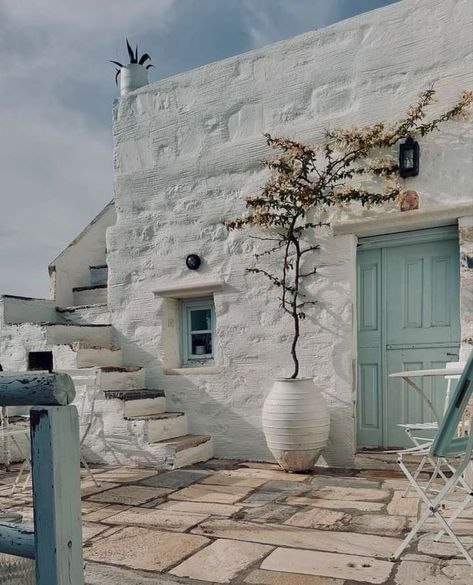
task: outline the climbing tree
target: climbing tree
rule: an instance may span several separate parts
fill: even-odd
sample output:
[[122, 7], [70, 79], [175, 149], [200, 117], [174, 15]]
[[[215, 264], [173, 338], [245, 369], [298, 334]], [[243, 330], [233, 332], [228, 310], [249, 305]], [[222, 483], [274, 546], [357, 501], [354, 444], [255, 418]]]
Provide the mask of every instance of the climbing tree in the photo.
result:
[[[313, 261], [313, 253], [319, 248], [316, 231], [330, 228], [327, 211], [331, 208], [359, 205], [364, 207], [381, 206], [398, 199], [401, 193], [398, 161], [390, 154], [393, 148], [401, 139], [422, 137], [438, 129], [441, 124], [455, 118], [467, 118], [473, 99], [473, 91], [464, 91], [454, 105], [439, 115], [428, 116], [435, 99], [435, 90], [430, 88], [420, 94], [416, 103], [410, 106], [403, 117], [393, 123], [378, 122], [365, 126], [327, 130], [322, 140], [313, 146], [286, 138], [277, 138], [265, 133], [266, 143], [276, 151], [275, 156], [262, 162], [270, 171], [270, 176], [260, 193], [246, 199], [247, 214], [226, 223], [230, 231], [253, 227], [263, 230], [264, 235], [250, 235], [261, 242], [262, 249], [255, 254], [256, 265], [247, 269], [251, 273], [265, 276], [279, 291], [280, 308], [292, 318], [293, 326], [291, 353], [294, 366], [291, 378], [296, 378], [299, 373], [298, 344], [301, 333], [301, 323], [306, 317], [306, 311], [318, 301], [308, 297], [303, 281], [317, 276], [317, 267]], [[261, 267], [266, 259], [268, 268]]]

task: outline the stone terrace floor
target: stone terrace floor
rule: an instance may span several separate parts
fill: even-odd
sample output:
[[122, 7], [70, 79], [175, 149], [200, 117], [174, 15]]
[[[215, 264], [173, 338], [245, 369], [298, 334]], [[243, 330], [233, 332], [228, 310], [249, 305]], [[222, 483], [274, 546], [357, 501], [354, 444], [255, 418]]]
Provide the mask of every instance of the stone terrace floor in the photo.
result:
[[[98, 489], [83, 473], [82, 496], [84, 555], [86, 562], [86, 582], [90, 585], [190, 585], [224, 583], [247, 585], [339, 585], [372, 584], [415, 585], [423, 583], [431, 585], [472, 585], [473, 571], [448, 542], [433, 543], [436, 525], [430, 524], [418, 543], [406, 552], [401, 562], [392, 563], [388, 559], [419, 512], [416, 496], [401, 498], [405, 482], [396, 470], [374, 468], [340, 473], [317, 467], [311, 475], [285, 474], [274, 465], [213, 460], [207, 463], [173, 471], [158, 472], [149, 468], [101, 467], [94, 471], [101, 485]], [[0, 473], [0, 504], [3, 508], [22, 512], [26, 521], [32, 518], [30, 492], [18, 493], [12, 498], [8, 493], [15, 473]], [[465, 541], [473, 545], [473, 509], [469, 508], [457, 524], [457, 533], [469, 535]]]

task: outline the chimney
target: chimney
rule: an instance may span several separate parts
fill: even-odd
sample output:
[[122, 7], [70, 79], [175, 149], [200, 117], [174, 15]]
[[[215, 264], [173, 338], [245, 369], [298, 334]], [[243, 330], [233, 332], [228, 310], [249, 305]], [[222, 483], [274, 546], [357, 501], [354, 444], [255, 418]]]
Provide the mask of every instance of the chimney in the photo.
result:
[[145, 66], [137, 63], [130, 63], [123, 66], [120, 73], [120, 96], [125, 96], [131, 92], [149, 83], [148, 72]]

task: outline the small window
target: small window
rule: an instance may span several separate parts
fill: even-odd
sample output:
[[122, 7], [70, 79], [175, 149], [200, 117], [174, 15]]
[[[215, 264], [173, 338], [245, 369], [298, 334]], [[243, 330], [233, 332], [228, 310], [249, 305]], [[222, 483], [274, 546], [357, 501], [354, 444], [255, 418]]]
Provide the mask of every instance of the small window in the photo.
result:
[[187, 301], [181, 301], [181, 322], [182, 344], [182, 361], [184, 366], [190, 366], [207, 365], [210, 361], [214, 359], [214, 338], [215, 316], [213, 298], [206, 298], [204, 299], [195, 299]]
[[53, 355], [51, 351], [43, 351], [41, 352], [29, 352], [28, 357], [28, 370], [33, 371], [39, 371], [37, 370], [52, 372], [53, 370]]

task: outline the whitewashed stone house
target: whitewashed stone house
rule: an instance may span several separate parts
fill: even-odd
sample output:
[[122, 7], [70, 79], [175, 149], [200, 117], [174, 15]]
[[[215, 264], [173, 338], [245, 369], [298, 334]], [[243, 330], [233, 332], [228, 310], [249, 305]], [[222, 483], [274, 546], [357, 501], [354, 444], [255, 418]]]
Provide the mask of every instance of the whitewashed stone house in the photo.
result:
[[[274, 378], [288, 373], [290, 324], [278, 310], [276, 296], [265, 281], [247, 273], [256, 244], [243, 233], [228, 233], [222, 222], [242, 213], [245, 195], [258, 192], [267, 177], [258, 162], [268, 154], [262, 132], [314, 142], [325, 128], [396, 119], [421, 91], [434, 82], [441, 107], [454, 101], [461, 91], [473, 87], [473, 5], [470, 0], [406, 0], [307, 34], [147, 85], [117, 100], [113, 109], [115, 200], [50, 264], [51, 300], [3, 296], [0, 315], [0, 361], [5, 371], [40, 367], [71, 371], [81, 391], [96, 392], [96, 418], [87, 442], [91, 459], [175, 466], [212, 457], [270, 459], [261, 430], [261, 406]], [[421, 407], [387, 379], [388, 371], [455, 362], [473, 346], [473, 131], [471, 123], [451, 122], [421, 141], [420, 174], [405, 183], [420, 194], [420, 210], [401, 213], [396, 207], [336, 218], [315, 260], [321, 268], [312, 290], [320, 303], [305, 323], [301, 354], [303, 375], [313, 376], [325, 394], [331, 410], [331, 439], [325, 458], [333, 465], [350, 465], [357, 447], [391, 447], [401, 442], [396, 425]], [[188, 270], [186, 256], [196, 254], [203, 260], [199, 270]]]

